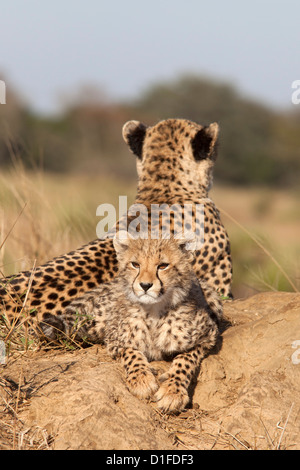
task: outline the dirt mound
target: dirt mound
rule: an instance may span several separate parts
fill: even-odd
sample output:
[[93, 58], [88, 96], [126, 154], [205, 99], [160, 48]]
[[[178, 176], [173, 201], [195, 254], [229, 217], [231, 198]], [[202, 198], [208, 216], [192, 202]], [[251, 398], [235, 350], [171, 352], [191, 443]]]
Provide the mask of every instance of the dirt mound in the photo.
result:
[[[225, 314], [230, 323], [223, 333], [220, 348], [204, 360], [193, 393], [193, 407], [177, 416], [163, 416], [155, 409], [155, 405], [138, 400], [126, 388], [122, 368], [107, 355], [104, 348], [95, 346], [88, 349], [71, 352], [41, 352], [17, 358], [10, 357], [7, 365], [2, 368], [0, 378], [2, 406], [0, 447], [72, 449], [185, 449], [273, 449], [277, 448], [300, 449], [300, 294], [278, 293], [263, 293], [245, 300], [225, 303]], [[153, 366], [159, 370], [165, 370], [169, 364], [157, 361]]]
[[212, 417], [221, 424], [221, 428], [238, 438], [248, 448], [275, 448], [279, 446], [289, 448], [300, 448], [300, 333], [300, 294], [270, 293], [257, 295], [244, 301], [236, 301], [226, 305], [225, 310], [227, 318], [234, 324], [224, 333], [222, 347], [218, 354], [210, 356], [203, 362], [194, 396], [194, 400], [199, 402], [202, 409], [209, 411]]

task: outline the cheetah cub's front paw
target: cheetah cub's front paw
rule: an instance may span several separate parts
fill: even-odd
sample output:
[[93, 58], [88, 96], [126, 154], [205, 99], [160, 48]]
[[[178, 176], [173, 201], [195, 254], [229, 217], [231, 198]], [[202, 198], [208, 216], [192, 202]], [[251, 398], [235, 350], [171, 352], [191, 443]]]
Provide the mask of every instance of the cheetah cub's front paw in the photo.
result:
[[187, 391], [183, 385], [175, 382], [174, 379], [169, 379], [164, 381], [155, 395], [154, 398], [157, 403], [157, 407], [164, 413], [169, 413], [183, 410], [189, 402], [189, 397]]
[[127, 383], [131, 393], [141, 399], [146, 399], [153, 395], [158, 389], [158, 385], [154, 376], [152, 372], [149, 370], [144, 370], [139, 372], [137, 371], [134, 375], [130, 375], [127, 379]]

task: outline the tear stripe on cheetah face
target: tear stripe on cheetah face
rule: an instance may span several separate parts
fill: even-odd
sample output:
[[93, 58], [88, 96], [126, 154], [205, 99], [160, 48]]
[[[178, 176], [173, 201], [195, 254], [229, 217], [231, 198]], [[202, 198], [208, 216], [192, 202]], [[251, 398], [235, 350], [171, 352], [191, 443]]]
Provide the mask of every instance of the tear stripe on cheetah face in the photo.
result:
[[[110, 284], [104, 284], [72, 302], [60, 319], [64, 324], [63, 329], [68, 334], [76, 334], [76, 340], [83, 339], [105, 344], [109, 353], [115, 358], [120, 358], [125, 369], [128, 387], [138, 398], [148, 398], [157, 392], [154, 398], [162, 411], [171, 412], [181, 410], [187, 403], [189, 385], [198, 368], [203, 357], [216, 343], [218, 336], [218, 322], [222, 317], [222, 306], [217, 293], [202, 281], [198, 281], [191, 266], [190, 258], [191, 254], [185, 249], [185, 244], [174, 239], [164, 240], [135, 240], [128, 238], [126, 242], [113, 240], [121, 268], [118, 275]], [[143, 301], [141, 297], [131, 295], [136, 284], [144, 281], [151, 281], [157, 292], [163, 288], [166, 300], [160, 300], [161, 295], [157, 294], [156, 302], [150, 304]], [[163, 383], [159, 386], [152, 372], [148, 361], [174, 357], [169, 372], [160, 378]], [[46, 326], [40, 325], [44, 332], [53, 338], [57, 332], [50, 330], [50, 321]], [[175, 289], [180, 291], [178, 297], [174, 296]], [[163, 268], [158, 276], [158, 270], [163, 263]], [[140, 264], [137, 272], [136, 264]]]
[[[213, 202], [207, 198], [212, 181], [212, 172], [217, 153], [218, 124], [213, 123], [205, 127], [189, 121], [180, 119], [170, 119], [149, 127], [137, 121], [131, 121], [123, 126], [123, 135], [131, 151], [136, 155], [137, 167], [139, 177], [137, 195], [134, 203], [141, 203], [150, 208], [151, 204], [178, 204], [182, 206], [186, 203], [194, 205], [204, 201], [204, 243], [202, 249], [196, 251], [193, 267], [198, 278], [203, 279], [213, 288], [218, 290], [224, 296], [231, 297], [232, 266], [229, 240], [218, 211]], [[68, 304], [77, 297], [103, 283], [111, 281], [118, 273], [118, 265], [112, 239], [101, 240], [97, 239], [71, 252], [58, 257], [36, 268], [27, 300], [26, 307], [23, 312], [39, 320], [56, 317], [57, 322]], [[24, 294], [28, 288], [31, 272], [27, 271], [10, 278], [0, 280], [0, 309], [12, 322], [22, 309]]]

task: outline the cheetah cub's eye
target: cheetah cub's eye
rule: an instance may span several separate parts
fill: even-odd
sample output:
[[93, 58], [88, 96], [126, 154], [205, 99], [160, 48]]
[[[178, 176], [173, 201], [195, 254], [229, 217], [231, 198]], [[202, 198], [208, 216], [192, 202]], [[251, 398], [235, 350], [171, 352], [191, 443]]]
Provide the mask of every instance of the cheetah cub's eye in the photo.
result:
[[169, 266], [169, 264], [167, 263], [160, 263], [162, 264], [158, 265], [158, 269], [161, 270], [166, 270]]
[[135, 262], [131, 262], [131, 266], [136, 269], [139, 269], [140, 266], [139, 263]]

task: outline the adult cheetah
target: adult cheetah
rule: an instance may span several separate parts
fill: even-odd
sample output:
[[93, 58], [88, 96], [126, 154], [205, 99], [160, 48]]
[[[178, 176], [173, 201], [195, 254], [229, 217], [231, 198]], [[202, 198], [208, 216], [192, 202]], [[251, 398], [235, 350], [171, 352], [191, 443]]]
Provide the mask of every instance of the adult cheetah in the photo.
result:
[[[218, 125], [214, 122], [208, 126], [202, 126], [184, 119], [168, 119], [148, 127], [138, 121], [128, 121], [123, 128], [123, 136], [131, 151], [135, 154], [138, 174], [138, 185], [135, 203], [145, 205], [150, 210], [152, 204], [178, 204], [182, 206], [186, 203], [193, 205], [201, 203], [204, 207], [204, 242], [202, 248], [196, 251], [193, 266], [197, 277], [202, 279], [224, 296], [231, 297], [232, 268], [229, 239], [220, 219], [219, 213], [213, 201], [207, 197], [212, 183], [212, 173], [217, 154]], [[74, 298], [104, 282], [112, 280], [118, 272], [118, 264], [112, 239], [95, 240], [67, 254], [60, 256], [37, 268], [31, 279], [31, 284], [26, 303], [26, 310], [31, 316], [47, 323], [47, 319], [62, 315], [64, 310]], [[23, 304], [24, 294], [28, 288], [31, 272], [27, 271], [14, 276], [0, 280], [0, 312], [10, 318], [19, 312]]]

